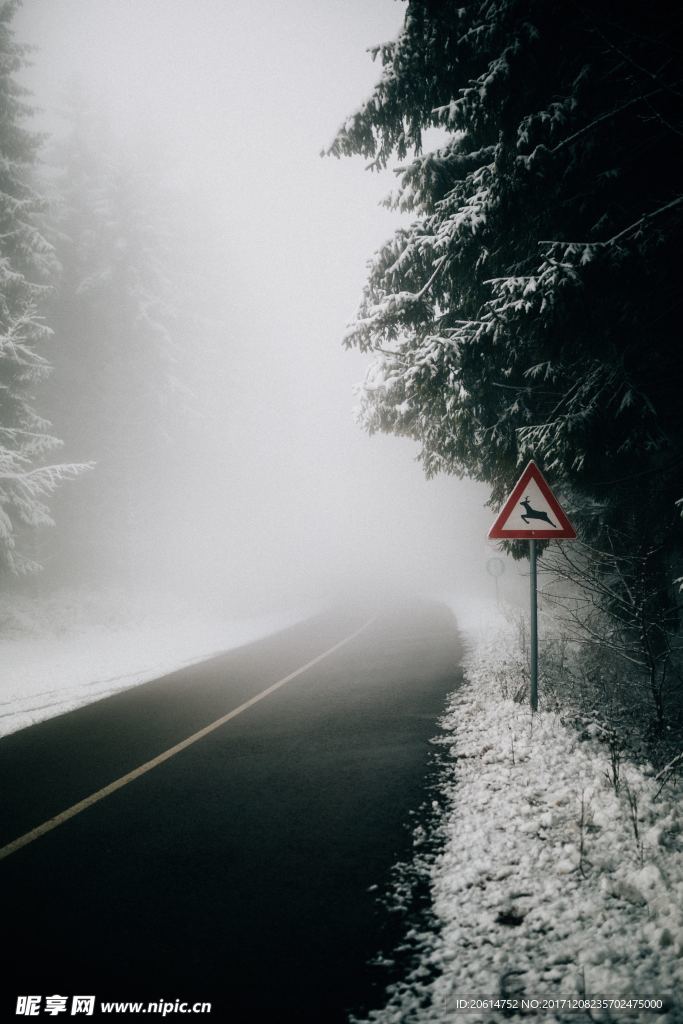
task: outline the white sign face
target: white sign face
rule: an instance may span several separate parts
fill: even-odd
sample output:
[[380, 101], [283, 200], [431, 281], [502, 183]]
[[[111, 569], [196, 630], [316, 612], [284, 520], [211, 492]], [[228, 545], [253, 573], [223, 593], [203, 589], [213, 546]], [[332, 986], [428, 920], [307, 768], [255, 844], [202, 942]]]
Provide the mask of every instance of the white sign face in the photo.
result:
[[556, 519], [549, 503], [542, 493], [540, 488], [535, 479], [531, 478], [526, 485], [525, 492], [520, 499], [512, 508], [505, 520], [500, 524], [501, 528], [506, 531], [511, 530], [520, 531], [539, 528], [548, 529], [555, 527], [560, 531], [560, 525]]

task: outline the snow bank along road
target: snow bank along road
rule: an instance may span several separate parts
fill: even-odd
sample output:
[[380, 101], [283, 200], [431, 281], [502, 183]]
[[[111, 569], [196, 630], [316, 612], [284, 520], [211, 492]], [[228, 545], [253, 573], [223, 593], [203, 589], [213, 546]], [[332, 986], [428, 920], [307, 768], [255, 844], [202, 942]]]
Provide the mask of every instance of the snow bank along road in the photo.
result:
[[[392, 943], [391, 925], [370, 888], [387, 884], [390, 867], [410, 849], [409, 815], [423, 800], [430, 746], [446, 696], [458, 682], [460, 653], [451, 614], [439, 605], [415, 604], [373, 616], [357, 610], [322, 616], [274, 636], [6, 737], [0, 743], [0, 844], [8, 853], [0, 862], [4, 932], [9, 941], [2, 995], [6, 1018], [13, 1017], [19, 995], [72, 996], [94, 995], [99, 999], [213, 1001], [212, 1017], [233, 1022], [286, 1019], [329, 1024], [383, 1002], [379, 972], [366, 963]], [[42, 835], [33, 831], [83, 801], [89, 805]], [[8, 844], [33, 832], [37, 837], [17, 848]], [[130, 776], [124, 786], [109, 785]]]

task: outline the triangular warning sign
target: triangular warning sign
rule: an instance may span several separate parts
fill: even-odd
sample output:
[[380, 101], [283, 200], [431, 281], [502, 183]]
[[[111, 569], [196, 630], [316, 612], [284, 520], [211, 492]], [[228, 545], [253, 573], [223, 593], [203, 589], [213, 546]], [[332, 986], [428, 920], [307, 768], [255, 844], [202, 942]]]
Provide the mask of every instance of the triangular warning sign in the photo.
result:
[[526, 467], [507, 500], [488, 534], [489, 539], [576, 539], [576, 532], [537, 466], [532, 460]]

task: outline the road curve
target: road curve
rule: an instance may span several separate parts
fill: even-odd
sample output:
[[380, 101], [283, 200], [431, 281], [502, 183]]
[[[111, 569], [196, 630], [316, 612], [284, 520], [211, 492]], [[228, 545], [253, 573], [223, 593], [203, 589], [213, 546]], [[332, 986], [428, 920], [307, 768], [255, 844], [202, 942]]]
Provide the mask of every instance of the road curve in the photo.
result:
[[[410, 850], [409, 814], [423, 802], [431, 739], [447, 693], [458, 685], [460, 652], [451, 615], [439, 605], [416, 601], [377, 614], [356, 610], [325, 614], [272, 637], [16, 733], [0, 741], [0, 846], [4, 846], [107, 787], [104, 797], [0, 861], [4, 930], [11, 947], [5, 965], [1, 1007], [12, 1017], [20, 994], [93, 994], [98, 999], [212, 1001], [212, 1018], [237, 1024], [279, 1020], [335, 1024], [381, 1003], [383, 975], [367, 963], [392, 943], [391, 925], [370, 888], [386, 885], [392, 865]], [[134, 778], [109, 793], [108, 786], [132, 773]]]

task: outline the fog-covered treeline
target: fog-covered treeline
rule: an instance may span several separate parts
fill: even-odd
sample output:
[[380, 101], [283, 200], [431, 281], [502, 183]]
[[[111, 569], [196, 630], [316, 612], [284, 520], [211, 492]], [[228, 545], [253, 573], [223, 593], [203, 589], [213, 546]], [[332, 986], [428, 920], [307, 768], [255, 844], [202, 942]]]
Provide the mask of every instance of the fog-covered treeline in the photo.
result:
[[[399, 13], [392, 2], [370, 9], [333, 7], [295, 27], [275, 2], [259, 7], [205, 0], [196, 15], [180, 0], [147, 0], [134, 8], [111, 1], [3, 2], [5, 115], [0, 143], [9, 161], [8, 211], [33, 238], [23, 245], [21, 267], [7, 231], [3, 239], [12, 273], [24, 274], [24, 306], [17, 310], [26, 354], [1, 426], [14, 462], [3, 478], [5, 584], [23, 570], [39, 567], [23, 589], [37, 595], [80, 584], [213, 593], [237, 607], [291, 601], [294, 596], [407, 585], [446, 584], [463, 560], [476, 563], [485, 589], [485, 517], [480, 490], [444, 483], [424, 484], [408, 446], [378, 439], [370, 445], [353, 422], [355, 370], [339, 349], [339, 331], [351, 314], [368, 244], [376, 244], [393, 215], [382, 209], [368, 217], [358, 186], [364, 171], [318, 159], [329, 110], [344, 110], [355, 81], [371, 81], [372, 65], [357, 43], [396, 29]], [[24, 150], [10, 160], [17, 138]]]
[[65, 132], [49, 154], [50, 228], [59, 267], [47, 314], [55, 332], [51, 358], [54, 368], [43, 394], [50, 419], [57, 424], [68, 452], [78, 452], [96, 465], [92, 474], [62, 496], [54, 558], [97, 574], [107, 570], [112, 551], [104, 538], [117, 537], [117, 562], [135, 560], [132, 525], [136, 516], [152, 516], [163, 490], [157, 475], [161, 452], [172, 443], [174, 425], [182, 411], [173, 381], [178, 319], [173, 283], [164, 262], [163, 222], [157, 213], [153, 180], [94, 123], [83, 94], [73, 90], [65, 107]]
[[[134, 145], [111, 124], [106, 104], [99, 106], [76, 76], [65, 83], [51, 115], [49, 133], [32, 130], [35, 111], [17, 76], [28, 61], [39, 62], [41, 57], [16, 41], [13, 24], [21, 0], [2, 4], [3, 110], [0, 140], [4, 162], [3, 296], [4, 303], [1, 425], [3, 436], [1, 563], [10, 577], [40, 570], [42, 590], [61, 584], [125, 584], [146, 579], [163, 562], [167, 577], [188, 570], [181, 548], [206, 529], [206, 516], [197, 515], [206, 464], [220, 454], [229, 471], [234, 446], [221, 434], [225, 403], [238, 409], [240, 386], [224, 364], [229, 332], [216, 301], [216, 272], [197, 264], [199, 226], [191, 224], [166, 182], [172, 175], [159, 164], [165, 154], [135, 139]], [[175, 538], [176, 550], [161, 550], [169, 537]]]

